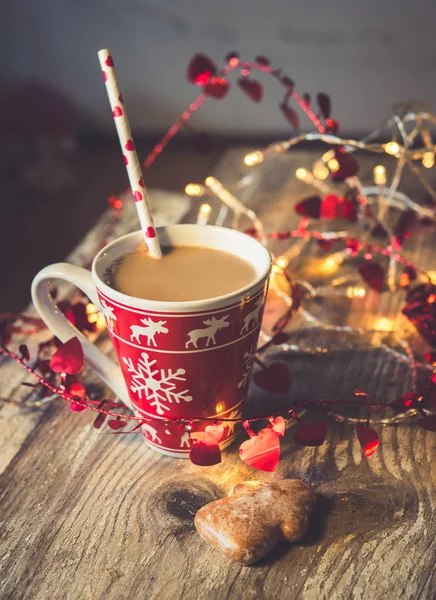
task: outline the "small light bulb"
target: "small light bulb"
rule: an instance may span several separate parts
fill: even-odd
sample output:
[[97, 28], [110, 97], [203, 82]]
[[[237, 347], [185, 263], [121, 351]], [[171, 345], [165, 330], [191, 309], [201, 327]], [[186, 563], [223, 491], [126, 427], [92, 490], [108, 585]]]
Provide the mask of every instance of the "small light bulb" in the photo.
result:
[[382, 165], [378, 165], [374, 168], [373, 172], [374, 178], [374, 182], [378, 185], [385, 185], [386, 181], [386, 170], [384, 166]]
[[188, 196], [195, 197], [199, 197], [203, 196], [205, 191], [203, 186], [199, 184], [191, 183], [190, 183], [185, 186], [185, 192]]
[[308, 172], [305, 168], [300, 167], [300, 168], [297, 169], [295, 174], [297, 178], [297, 179], [302, 180], [306, 179]]
[[315, 178], [322, 180], [324, 180], [328, 178], [330, 173], [329, 174], [329, 169], [321, 162], [316, 162], [314, 165], [312, 172]]
[[276, 259], [275, 263], [280, 269], [284, 269], [287, 267], [288, 263], [288, 259], [284, 256], [281, 256]]
[[338, 170], [340, 165], [336, 158], [333, 158], [329, 160], [327, 164], [330, 171], [334, 172]]
[[348, 287], [346, 291], [346, 296], [349, 298], [364, 298], [366, 294], [366, 292], [365, 288], [361, 287]]
[[382, 318], [377, 319], [375, 323], [374, 328], [376, 330], [388, 332], [393, 330], [393, 322], [389, 319], [385, 317], [380, 317]]
[[435, 162], [435, 157], [434, 152], [430, 151], [424, 153], [422, 160], [422, 165], [426, 168], [431, 168], [434, 166]]
[[248, 154], [244, 157], [244, 162], [246, 166], [253, 166], [262, 162], [264, 158], [263, 153], [260, 151], [255, 151], [257, 152], [252, 152]]
[[323, 154], [322, 159], [323, 162], [326, 163], [330, 160], [335, 157], [335, 151], [332, 149]]
[[396, 142], [392, 141], [390, 142], [389, 142], [384, 145], [384, 149], [387, 154], [392, 155], [394, 156], [398, 154], [400, 150], [400, 145]]
[[208, 221], [212, 208], [209, 204], [205, 203], [200, 206], [197, 218], [197, 224], [202, 225], [206, 225]]

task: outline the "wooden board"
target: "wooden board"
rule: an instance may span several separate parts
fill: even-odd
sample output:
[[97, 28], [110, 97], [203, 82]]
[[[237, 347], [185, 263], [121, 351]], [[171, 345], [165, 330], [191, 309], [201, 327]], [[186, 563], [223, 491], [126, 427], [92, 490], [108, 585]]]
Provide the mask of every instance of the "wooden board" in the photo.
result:
[[[222, 464], [204, 469], [185, 461], [168, 458], [149, 450], [138, 435], [114, 436], [107, 429], [93, 430], [93, 415], [71, 413], [63, 402], [55, 401], [29, 415], [8, 404], [0, 412], [2, 431], [10, 431], [8, 443], [1, 443], [1, 456], [7, 456], [0, 482], [0, 599], [98, 599], [102, 598], [193, 599], [300, 599], [435, 598], [436, 521], [434, 517], [436, 468], [436, 435], [407, 425], [380, 430], [381, 446], [369, 460], [363, 456], [351, 426], [330, 422], [327, 442], [319, 448], [298, 448], [289, 432], [282, 440], [282, 460], [274, 475], [254, 471], [240, 461], [236, 449], [245, 436], [241, 432], [236, 443], [224, 453]], [[264, 481], [279, 480], [286, 477], [299, 477], [313, 485], [319, 502], [307, 538], [292, 547], [281, 545], [255, 567], [243, 567], [230, 563], [200, 539], [193, 527], [193, 516], [200, 506], [225, 494], [235, 482], [256, 479]], [[353, 352], [329, 352], [324, 359], [314, 360], [302, 355], [286, 357], [292, 378], [291, 395], [304, 398], [314, 394], [346, 397], [355, 387], [362, 387], [387, 400], [409, 389], [407, 370], [385, 354], [364, 350]], [[244, 151], [227, 153], [215, 173], [259, 212], [269, 230], [293, 225], [292, 203], [308, 192], [292, 177], [296, 167], [313, 160], [311, 153], [293, 153], [277, 164], [262, 167], [261, 175], [246, 189], [237, 189]], [[353, 308], [375, 317], [390, 315], [400, 299], [369, 294], [362, 305], [321, 306], [320, 316], [348, 323]], [[1, 363], [2, 395], [23, 400], [29, 390], [21, 387], [22, 370], [3, 358]], [[253, 384], [247, 410], [272, 410], [290, 401], [281, 395], [261, 393]], [[420, 243], [409, 251], [425, 267], [431, 267], [430, 247]], [[99, 345], [109, 351], [108, 337], [102, 335]], [[334, 343], [319, 336], [320, 343], [334, 347]], [[86, 382], [94, 382], [93, 373], [86, 372]], [[371, 161], [364, 164], [370, 174]]]

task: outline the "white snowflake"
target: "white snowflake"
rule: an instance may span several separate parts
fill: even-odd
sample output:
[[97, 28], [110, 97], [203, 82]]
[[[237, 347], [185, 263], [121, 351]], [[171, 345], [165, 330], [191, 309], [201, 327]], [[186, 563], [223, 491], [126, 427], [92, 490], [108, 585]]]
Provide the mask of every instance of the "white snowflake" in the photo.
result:
[[177, 382], [186, 381], [185, 375], [186, 371], [181, 368], [174, 371], [171, 368], [166, 371], [163, 369], [153, 368], [158, 360], [150, 360], [149, 356], [146, 352], [142, 352], [141, 357], [135, 366], [131, 358], [122, 357], [123, 362], [126, 364], [128, 372], [132, 374], [132, 380], [130, 388], [133, 393], [137, 394], [139, 398], [143, 397], [150, 402], [150, 406], [155, 408], [158, 415], [163, 415], [166, 411], [170, 410], [168, 404], [192, 401], [192, 396], [188, 395], [189, 391], [188, 389], [177, 391]]
[[244, 353], [244, 363], [245, 361], [244, 373], [241, 380], [238, 384], [238, 389], [246, 385], [255, 359], [256, 353], [256, 345], [252, 345], [250, 349]]

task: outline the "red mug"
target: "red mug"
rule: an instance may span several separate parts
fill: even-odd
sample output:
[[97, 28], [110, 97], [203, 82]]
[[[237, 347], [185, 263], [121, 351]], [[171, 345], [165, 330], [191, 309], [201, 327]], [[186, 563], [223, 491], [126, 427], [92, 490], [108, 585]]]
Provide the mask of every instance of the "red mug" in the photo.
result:
[[[86, 361], [125, 404], [137, 415], [147, 420], [140, 428], [148, 445], [169, 456], [189, 457], [191, 436], [184, 425], [173, 423], [171, 419], [187, 419], [200, 417], [233, 418], [240, 417], [249, 382], [259, 334], [271, 267], [271, 258], [268, 250], [257, 241], [242, 233], [221, 227], [180, 224], [156, 229], [161, 246], [199, 246], [226, 251], [245, 259], [254, 267], [256, 275], [251, 284], [226, 295], [196, 301], [164, 302], [135, 298], [114, 290], [104, 282], [104, 273], [113, 262], [138, 248], [142, 241], [142, 232], [135, 232], [122, 237], [103, 248], [94, 259], [91, 272], [69, 264], [59, 263], [45, 268], [36, 275], [32, 285], [32, 299], [40, 316], [57, 337], [65, 341], [76, 335], [82, 343]], [[103, 313], [119, 364], [113, 362], [73, 327], [57, 308], [49, 293], [53, 279], [62, 279], [79, 287]], [[234, 425], [227, 423], [219, 447], [225, 448], [234, 438]], [[205, 430], [208, 421], [192, 424], [192, 432]]]

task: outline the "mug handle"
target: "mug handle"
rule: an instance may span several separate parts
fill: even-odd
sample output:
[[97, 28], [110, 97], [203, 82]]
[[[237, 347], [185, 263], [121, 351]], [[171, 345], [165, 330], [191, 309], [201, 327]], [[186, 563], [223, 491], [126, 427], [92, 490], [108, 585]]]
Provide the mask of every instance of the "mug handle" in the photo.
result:
[[114, 392], [122, 402], [130, 408], [132, 408], [127, 389], [120, 367], [110, 359], [69, 322], [56, 305], [50, 294], [51, 283], [53, 279], [61, 279], [76, 286], [86, 294], [97, 307], [101, 311], [100, 304], [92, 277], [91, 272], [85, 269], [65, 263], [59, 263], [43, 268], [34, 278], [31, 289], [32, 299], [37, 311], [49, 329], [63, 342], [74, 336], [78, 337], [81, 343], [86, 361], [101, 378]]

